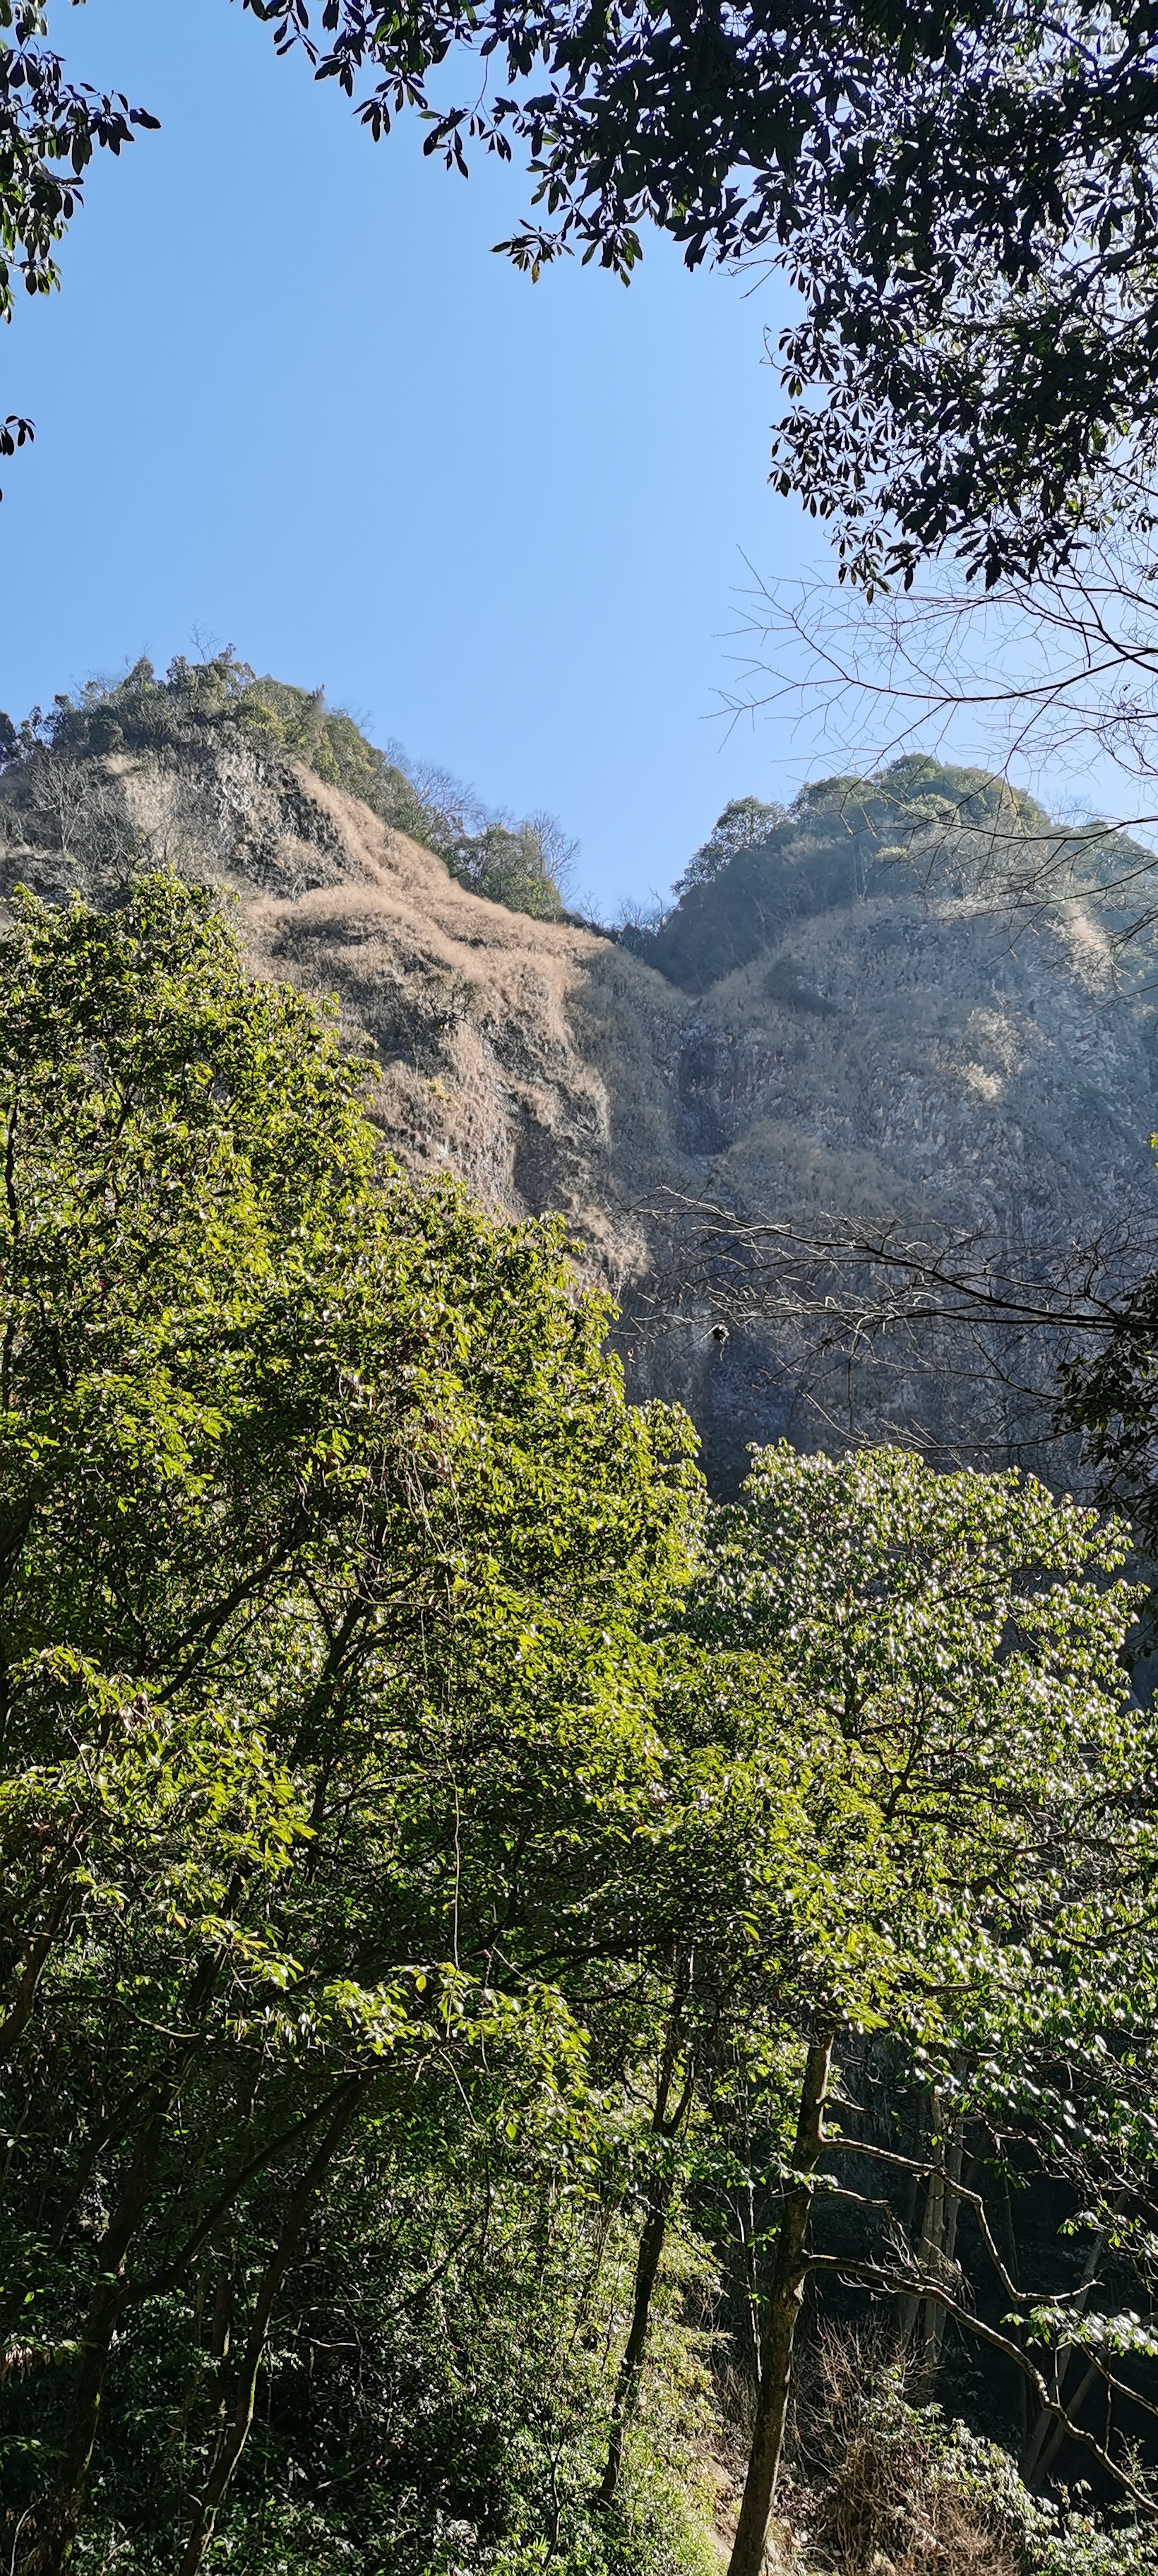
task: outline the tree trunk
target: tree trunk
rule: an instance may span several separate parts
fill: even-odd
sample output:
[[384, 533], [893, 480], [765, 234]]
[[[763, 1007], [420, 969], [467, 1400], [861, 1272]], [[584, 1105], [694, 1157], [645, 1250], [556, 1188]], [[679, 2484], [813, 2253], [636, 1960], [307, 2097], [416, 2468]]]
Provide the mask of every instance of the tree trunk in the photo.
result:
[[131, 2293], [125, 2258], [146, 2204], [159, 2146], [164, 2111], [156, 2107], [137, 2140], [126, 2181], [101, 2246], [102, 2275], [81, 2330], [79, 2360], [64, 2447], [51, 2491], [28, 2519], [29, 2546], [23, 2562], [27, 2576], [64, 2576], [74, 2549], [88, 2469], [95, 2441], [108, 2357], [117, 2324]]
[[[960, 2205], [959, 2189], [964, 2158], [964, 2122], [958, 2115], [954, 2121], [943, 2177], [939, 2211], [939, 2229], [936, 2250], [937, 2272], [948, 2288], [955, 2258], [955, 2247]], [[921, 2384], [926, 2397], [930, 2396], [939, 2366], [947, 2320], [947, 2312], [942, 2302], [927, 2298], [923, 2304], [922, 2329]]]
[[[921, 2232], [916, 2254], [917, 2271], [922, 2280], [947, 2282], [953, 2263], [960, 2202], [959, 2192], [964, 2154], [964, 2123], [954, 2115], [945, 2147], [943, 2103], [935, 2093], [930, 2096], [930, 2126], [941, 2137], [927, 2181]], [[920, 2338], [911, 2380], [916, 2402], [928, 2402], [939, 2366], [947, 2318], [942, 2302], [917, 2292], [906, 2296], [900, 2308], [900, 2339], [902, 2348], [912, 2345], [919, 2324]]]
[[793, 2346], [809, 2265], [805, 2247], [812, 2205], [815, 2170], [824, 2147], [824, 2112], [835, 2031], [829, 2028], [810, 2043], [804, 2074], [793, 2157], [794, 2181], [786, 2192], [771, 2286], [764, 2306], [760, 2343], [760, 2377], [750, 2458], [728, 2576], [760, 2576], [770, 2511], [781, 2457], [790, 2388]]
[[[1067, 2436], [1067, 2426], [1053, 2418], [1048, 2432], [1033, 2460], [1032, 2473], [1034, 2484], [1040, 2487], [1048, 2476]], [[1066, 2410], [1070, 2420], [1076, 2422], [1086, 2399], [1101, 2377], [1096, 2360], [1089, 2365], [1075, 2392], [1066, 2402]], [[1059, 2405], [1064, 2396], [1069, 2364], [1068, 2359], [1058, 2373]]]
[[[1031, 2488], [1042, 2483], [1065, 2438], [1065, 2428], [1049, 2410], [1042, 2408], [1026, 2443], [1019, 2467], [1024, 2484]], [[1108, 2229], [1104, 2227], [1095, 2234], [1089, 2250], [1076, 2297], [1072, 2302], [1073, 2312], [1080, 2315], [1086, 2309], [1107, 2241]], [[1054, 2392], [1060, 2405], [1075, 2352], [1073, 2344], [1059, 2344], [1053, 2359]], [[1085, 2373], [1076, 2398], [1067, 2411], [1074, 2418], [1097, 2375], [1096, 2363]]]
[[[186, 2044], [168, 2081], [150, 2091], [142, 2105], [128, 2173], [100, 2247], [101, 2272], [79, 2335], [79, 2359], [64, 2442], [52, 2486], [26, 2518], [26, 2535], [19, 2555], [13, 2554], [8, 2576], [65, 2576], [73, 2554], [96, 2435], [109, 2354], [119, 2321], [134, 2292], [125, 2260], [148, 2203], [169, 2110], [193, 2043]], [[195, 2027], [219, 1972], [218, 1959], [210, 1952], [196, 1970], [184, 2010]], [[103, 2130], [105, 2141], [115, 2132], [115, 2123]], [[230, 1890], [227, 1905], [235, 1903], [235, 1889]], [[11, 2033], [12, 2014], [4, 2027]]]
[[[921, 2280], [946, 2282], [954, 2260], [964, 2148], [964, 2126], [960, 2116], [952, 2116], [946, 2148], [944, 2129], [944, 2106], [936, 2092], [930, 2094], [928, 2126], [940, 2139], [927, 2179], [921, 2232], [916, 2254], [916, 2267]], [[902, 2349], [911, 2345], [920, 2326], [920, 2338], [913, 2375], [913, 2389], [920, 2403], [930, 2396], [939, 2364], [947, 2319], [944, 2304], [917, 2291], [901, 2302], [899, 2328]]]
[[631, 2325], [616, 2381], [607, 2459], [596, 2501], [605, 2509], [613, 2503], [618, 2486], [626, 2425], [633, 2408], [641, 2372], [653, 2292], [663, 2250], [672, 2185], [670, 2175], [660, 2184], [655, 2201], [642, 2230], [637, 2257]]
[[[635, 2274], [631, 2323], [614, 2390], [607, 2459], [595, 2502], [605, 2511], [613, 2504], [618, 2487], [625, 2432], [638, 2392], [653, 2294], [664, 2246], [674, 2179], [670, 2172], [659, 2181], [640, 2237]], [[691, 1979], [692, 1952], [682, 1952], [677, 1963], [671, 2011], [660, 2064], [651, 2130], [654, 2138], [675, 2139], [690, 2107], [694, 2076], [694, 2051], [690, 2053], [685, 2085], [673, 2115], [668, 2110], [678, 2051], [681, 2022]]]

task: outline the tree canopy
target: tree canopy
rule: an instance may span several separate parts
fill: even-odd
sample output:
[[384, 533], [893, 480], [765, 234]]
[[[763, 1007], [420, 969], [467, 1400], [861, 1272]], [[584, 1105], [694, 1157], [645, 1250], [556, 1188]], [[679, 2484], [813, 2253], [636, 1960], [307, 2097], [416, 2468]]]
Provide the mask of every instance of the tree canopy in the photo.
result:
[[[787, 1444], [759, 1453], [739, 1502], [715, 1517], [706, 1572], [693, 1587], [687, 1616], [694, 1631], [730, 1656], [754, 1653], [782, 1677], [784, 1700], [764, 1720], [788, 1728], [787, 1757], [813, 1776], [803, 1801], [812, 1833], [794, 1832], [796, 1858], [815, 1878], [811, 1922], [798, 1924], [790, 2005], [807, 2040], [781, 2206], [753, 2268], [760, 2351], [753, 2434], [731, 2576], [758, 2576], [787, 2413], [795, 2332], [803, 2286], [815, 2263], [842, 2268], [811, 2231], [818, 2170], [827, 2155], [864, 2152], [864, 2133], [825, 2128], [834, 2053], [842, 2026], [904, 2034], [929, 2069], [947, 2068], [957, 2111], [1036, 2095], [1039, 2072], [1105, 2003], [1096, 1927], [1106, 1907], [1148, 1905], [1155, 1861], [1142, 1740], [1151, 1733], [1128, 1704], [1119, 1655], [1132, 1597], [1115, 1575], [1128, 1537], [1017, 1475], [936, 1474], [900, 1451], [801, 1459]], [[1147, 1936], [1123, 1922], [1119, 1962], [1133, 1994], [1121, 1997], [1128, 2028], [1151, 2009]], [[870, 2255], [845, 2254], [847, 2269], [903, 2294], [907, 2264], [887, 2237]], [[1013, 2287], [1011, 2326], [1030, 2303]], [[938, 2292], [958, 2307], [943, 2271]]]
[[[786, 810], [746, 797], [730, 804], [673, 889], [678, 901], [658, 922], [621, 928], [622, 941], [684, 989], [698, 993], [787, 939], [795, 921], [872, 897], [911, 890], [944, 897], [982, 897], [1012, 914], [1023, 904], [1041, 909], [1083, 897], [1112, 909], [1127, 901], [1146, 924], [1153, 901], [1155, 857], [1128, 836], [1096, 821], [1080, 826], [1055, 824], [1032, 796], [992, 773], [909, 752], [867, 777], [848, 774], [818, 780], [800, 791]], [[776, 998], [805, 1012], [826, 1006], [788, 957], [775, 962]]]
[[[819, 0], [778, 19], [755, 7], [643, 5], [614, 13], [546, 0], [469, 12], [454, 5], [385, 19], [364, 0], [331, 0], [315, 65], [351, 92], [369, 75], [361, 112], [376, 134], [404, 104], [424, 103], [426, 75], [465, 43], [501, 68], [505, 92], [437, 111], [427, 145], [463, 165], [463, 138], [528, 150], [541, 217], [504, 247], [531, 269], [571, 244], [629, 276], [646, 221], [672, 232], [689, 261], [771, 259], [787, 267], [804, 307], [780, 346], [789, 409], [776, 429], [773, 477], [834, 526], [844, 568], [868, 584], [950, 547], [990, 581], [1055, 568], [1109, 511], [1146, 521], [1154, 456], [1151, 390], [1158, 242], [1158, 62], [1151, 0], [1111, 13], [1073, 1], [1060, 17], [1036, 0], [992, 0], [970, 11], [932, 0], [916, 11], [873, 0], [835, 11]], [[286, 43], [311, 43], [302, 0], [247, 0]]]
[[[361, 1099], [368, 1074], [297, 991], [251, 983], [211, 896], [153, 875], [107, 913], [21, 898], [0, 950], [0, 2140], [0, 2528], [12, 2576], [54, 2576], [119, 2557], [143, 2570], [426, 2576], [700, 2576], [709, 2559], [689, 2467], [713, 2436], [710, 2371], [740, 2373], [756, 2435], [732, 2567], [758, 2566], [805, 2280], [840, 2277], [891, 2303], [907, 2341], [931, 2306], [1027, 2382], [1047, 2435], [1081, 2446], [1146, 2515], [1158, 2496], [1132, 2445], [1066, 2402], [1061, 2358], [1078, 2347], [1111, 2402], [1146, 2406], [1153, 2334], [1155, 1723], [1133, 1704], [1120, 1655], [1135, 1596], [1116, 1578], [1124, 1535], [1017, 1477], [939, 1476], [899, 1452], [835, 1461], [764, 1453], [737, 1507], [709, 1513], [683, 1417], [627, 1403], [601, 1297], [579, 1291], [557, 1226], [496, 1224], [446, 1181], [412, 1186], [380, 1156]], [[1053, 2220], [1026, 2270], [993, 2234], [1010, 2176], [1113, 2247], [1117, 2274], [1076, 2317]]]
[[[1056, 570], [1109, 517], [1147, 528], [1154, 461], [1153, 350], [1158, 321], [1158, 60], [1151, 0], [1110, 12], [1072, 0], [1060, 20], [1038, 0], [987, 0], [982, 8], [867, 0], [839, 10], [812, 0], [782, 21], [755, 7], [637, 5], [610, 13], [583, 0], [416, 0], [389, 14], [365, 0], [327, 0], [315, 30], [304, 0], [244, 0], [285, 52], [303, 48], [319, 78], [345, 90], [375, 137], [408, 107], [429, 119], [426, 148], [465, 170], [467, 145], [527, 157], [537, 213], [503, 248], [530, 270], [571, 246], [629, 277], [648, 222], [672, 233], [689, 262], [770, 260], [786, 267], [802, 303], [780, 349], [788, 408], [775, 431], [773, 477], [833, 526], [844, 569], [870, 586], [948, 548], [989, 581]], [[45, 9], [10, 0], [0, 21], [0, 312], [9, 310], [13, 272], [34, 292], [56, 281], [55, 248], [73, 212], [93, 148], [121, 149], [148, 112], [67, 84], [45, 40]]]
[[[201, 2563], [248, 2438], [271, 2317], [328, 2189], [359, 2195], [383, 2158], [431, 2153], [443, 2123], [535, 2148], [531, 2128], [582, 2126], [582, 2032], [563, 1991], [658, 1757], [645, 1622], [662, 1616], [684, 1564], [697, 1484], [679, 1422], [630, 1412], [602, 1343], [601, 1303], [576, 1298], [551, 1229], [495, 1230], [449, 1188], [418, 1195], [376, 1170], [359, 1084], [308, 1007], [288, 992], [248, 985], [211, 901], [156, 880], [112, 918], [27, 907], [4, 953], [6, 1190], [3, 1457], [6, 1886], [4, 2060], [22, 2103], [5, 2260], [10, 2396], [4, 2487], [22, 2567], [62, 2568], [76, 2536], [109, 2373], [133, 2372], [138, 2318], [158, 2386], [146, 2414], [181, 2430], [147, 2511], [170, 2531], [196, 2445], [200, 2502], [183, 2537], [189, 2571]], [[235, 2319], [229, 2353], [205, 2340], [217, 2276]]]

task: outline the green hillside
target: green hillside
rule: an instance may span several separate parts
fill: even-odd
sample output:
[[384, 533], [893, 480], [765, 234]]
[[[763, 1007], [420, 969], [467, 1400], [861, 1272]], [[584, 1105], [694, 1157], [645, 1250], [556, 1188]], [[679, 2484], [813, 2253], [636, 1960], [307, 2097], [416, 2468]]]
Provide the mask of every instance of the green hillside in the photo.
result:
[[870, 777], [836, 776], [805, 787], [787, 808], [761, 805], [750, 797], [728, 807], [678, 885], [676, 907], [654, 926], [625, 928], [622, 939], [682, 990], [699, 994], [790, 936], [793, 923], [872, 897], [907, 894], [1055, 904], [1092, 891], [1112, 907], [1118, 891], [1137, 910], [1146, 903], [1145, 880], [1158, 863], [1134, 842], [1100, 822], [1060, 827], [1027, 793], [982, 770], [943, 765], [924, 755], [907, 755]]

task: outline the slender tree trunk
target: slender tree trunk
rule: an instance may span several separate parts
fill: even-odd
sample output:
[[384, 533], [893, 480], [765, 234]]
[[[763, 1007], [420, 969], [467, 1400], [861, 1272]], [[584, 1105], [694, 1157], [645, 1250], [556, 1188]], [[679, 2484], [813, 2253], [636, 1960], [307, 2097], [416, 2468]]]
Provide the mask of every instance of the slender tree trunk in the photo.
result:
[[[964, 2152], [964, 2127], [960, 2117], [953, 2117], [946, 2146], [944, 2141], [943, 2108], [939, 2095], [931, 2093], [929, 2126], [942, 2136], [927, 2180], [921, 2230], [916, 2256], [917, 2271], [923, 2280], [944, 2280], [953, 2261], [960, 2204], [959, 2192]], [[919, 2291], [906, 2297], [901, 2304], [899, 2325], [901, 2348], [911, 2345], [920, 2326], [920, 2339], [913, 2384], [923, 2398], [930, 2394], [940, 2359], [947, 2319], [944, 2306], [936, 2299], [922, 2298]]]
[[[170, 2078], [145, 2097], [126, 2179], [100, 2246], [101, 2273], [78, 2337], [80, 2353], [64, 2444], [52, 2486], [27, 2517], [21, 2554], [13, 2554], [8, 2576], [66, 2576], [78, 2533], [86, 2483], [96, 2437], [108, 2358], [118, 2321], [134, 2293], [125, 2258], [147, 2207], [168, 2114], [191, 2044], [185, 2047]], [[218, 1962], [211, 1952], [195, 1971], [186, 2005], [188, 2019], [196, 2025], [218, 1974]]]
[[[1067, 2436], [1067, 2426], [1053, 2418], [1047, 2436], [1036, 2456], [1033, 2471], [1034, 2480], [1039, 2486], [1047, 2477]], [[1088, 2367], [1076, 2390], [1066, 2401], [1066, 2411], [1072, 2422], [1080, 2416], [1082, 2406], [1101, 2376], [1097, 2363], [1093, 2362]], [[1064, 2396], [1068, 2371], [1068, 2362], [1059, 2372], [1059, 2404]]]
[[[941, 2154], [937, 2149], [935, 2159], [927, 2173], [920, 2234], [916, 2258], [918, 2272], [926, 2276], [940, 2237], [940, 2219], [943, 2196], [943, 2169]], [[899, 2333], [902, 2349], [910, 2344], [917, 2325], [921, 2306], [919, 2294], [911, 2293], [899, 2305]], [[923, 2100], [922, 2127], [927, 2138], [940, 2128], [940, 2102], [935, 2091], [930, 2090]], [[911, 2245], [915, 2231], [918, 2185], [915, 2177], [912, 2184], [912, 2201], [907, 2220], [907, 2234]]]
[[[922, 2088], [918, 2098], [917, 2120], [912, 2145], [912, 2167], [908, 2176], [901, 2222], [905, 2237], [911, 2245], [916, 2232], [921, 2183], [920, 2160], [928, 2139], [930, 2094], [928, 2088]], [[907, 2330], [903, 2321], [911, 2306], [907, 2299], [899, 2308], [900, 2323], [899, 2330], [903, 2343]]]
[[72, 1891], [66, 1885], [52, 1908], [45, 1930], [29, 1943], [10, 2008], [0, 2024], [0, 2062], [5, 2062], [30, 2021], [35, 2007], [40, 1979], [49, 1960], [61, 1926], [65, 1919]]
[[274, 2306], [314, 2197], [361, 2104], [369, 2079], [358, 2077], [342, 2088], [335, 2113], [315, 2154], [291, 2196], [276, 2245], [260, 2284], [241, 2363], [232, 2413], [219, 2442], [206, 2479], [178, 2576], [198, 2576], [220, 2509], [252, 2425], [259, 2372]]
[[738, 2208], [737, 2222], [739, 2230], [743, 2265], [746, 2313], [750, 2340], [750, 2357], [753, 2379], [758, 2380], [759, 2368], [758, 2233], [755, 2190], [750, 2177], [743, 2190], [742, 2203]]
[[824, 2113], [835, 2032], [829, 2028], [810, 2043], [804, 2075], [793, 2158], [795, 2179], [787, 2192], [778, 2238], [773, 2278], [763, 2309], [760, 2344], [760, 2376], [752, 2444], [729, 2576], [760, 2576], [769, 2518], [782, 2451], [791, 2379], [793, 2344], [809, 2268], [806, 2241], [812, 2206], [815, 2170], [824, 2147]]
[[[947, 2287], [955, 2256], [955, 2246], [960, 2206], [959, 2189], [964, 2158], [964, 2123], [958, 2115], [954, 2121], [942, 2179], [935, 2260], [939, 2272]], [[922, 2385], [926, 2396], [930, 2395], [939, 2365], [947, 2321], [947, 2311], [940, 2301], [927, 2298], [923, 2304], [921, 2369]]]
[[[613, 2394], [607, 2459], [595, 2502], [605, 2510], [613, 2504], [619, 2483], [625, 2432], [638, 2394], [653, 2294], [664, 2248], [673, 2183], [670, 2172], [660, 2179], [641, 2233], [636, 2262], [631, 2323]], [[678, 1959], [672, 2006], [660, 2064], [655, 2105], [651, 2125], [653, 2137], [673, 2140], [689, 2110], [695, 2061], [689, 2063], [686, 2081], [674, 2114], [669, 2118], [668, 2110], [677, 2057], [681, 2024], [691, 1978], [692, 1955], [689, 1950]]]
[[638, 2391], [653, 2293], [664, 2246], [672, 2184], [670, 2176], [662, 2182], [641, 2234], [637, 2257], [631, 2325], [616, 2380], [607, 2460], [596, 2501], [605, 2509], [614, 2502], [620, 2474], [625, 2431]]
[[[173, 2461], [184, 2443], [190, 2418], [206, 2376], [206, 2355], [202, 2349], [186, 2378], [182, 2397], [171, 2415], [168, 2430], [154, 2470], [151, 2486], [154, 2497], [162, 2496]], [[207, 2354], [220, 2373], [228, 2354], [233, 2285], [233, 2262], [230, 2250], [220, 2250], [213, 2268], [213, 2296]], [[199, 2287], [193, 2308], [199, 2341], [205, 2305], [204, 2282]]]
[[[1065, 2429], [1051, 2412], [1043, 2408], [1039, 2413], [1020, 2461], [1020, 2473], [1027, 2488], [1040, 2483], [1047, 2473], [1065, 2437]], [[1074, 2312], [1080, 2314], [1085, 2310], [1106, 2245], [1108, 2230], [1104, 2228], [1097, 2232], [1090, 2247], [1073, 2307]], [[1072, 2344], [1061, 2344], [1053, 2357], [1054, 2392], [1061, 2403], [1075, 2350]], [[1095, 2366], [1085, 2373], [1077, 2397], [1067, 2410], [1073, 2418], [1098, 2374]]]
[[[927, 2182], [922, 2226], [916, 2257], [918, 2273], [923, 2280], [945, 2281], [954, 2258], [960, 2203], [959, 2189], [964, 2155], [964, 2127], [961, 2118], [954, 2116], [946, 2149], [943, 2132]], [[900, 2337], [902, 2348], [912, 2344], [919, 2324], [920, 2338], [913, 2376], [914, 2391], [924, 2403], [931, 2393], [940, 2360], [947, 2318], [942, 2302], [916, 2293], [906, 2297], [900, 2310]], [[938, 2095], [931, 2095], [932, 2126], [942, 2132], [942, 2106]]]

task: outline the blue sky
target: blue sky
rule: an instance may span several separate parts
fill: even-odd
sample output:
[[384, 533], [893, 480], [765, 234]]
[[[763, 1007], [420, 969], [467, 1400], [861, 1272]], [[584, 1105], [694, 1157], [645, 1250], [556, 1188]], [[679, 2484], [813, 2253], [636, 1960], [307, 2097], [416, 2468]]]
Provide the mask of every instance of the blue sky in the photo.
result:
[[578, 878], [603, 904], [669, 884], [731, 794], [780, 792], [804, 775], [784, 727], [728, 735], [715, 712], [732, 676], [748, 568], [783, 570], [806, 544], [806, 522], [766, 487], [768, 426], [777, 395], [763, 340], [782, 308], [783, 289], [686, 272], [667, 244], [653, 240], [632, 288], [568, 261], [533, 286], [490, 252], [525, 202], [522, 178], [482, 164], [467, 183], [423, 160], [413, 123], [375, 147], [332, 87], [314, 88], [300, 61], [277, 62], [268, 33], [226, 0], [91, 0], [82, 13], [56, 7], [51, 25], [75, 72], [121, 87], [163, 119], [118, 162], [101, 159], [63, 253], [63, 292], [21, 308], [1, 344], [0, 407], [34, 414], [37, 445], [6, 467], [0, 521], [0, 704], [12, 714], [147, 651], [159, 666], [200, 638], [350, 706], [374, 736], [446, 764], [496, 805], [554, 809], [582, 843]]

